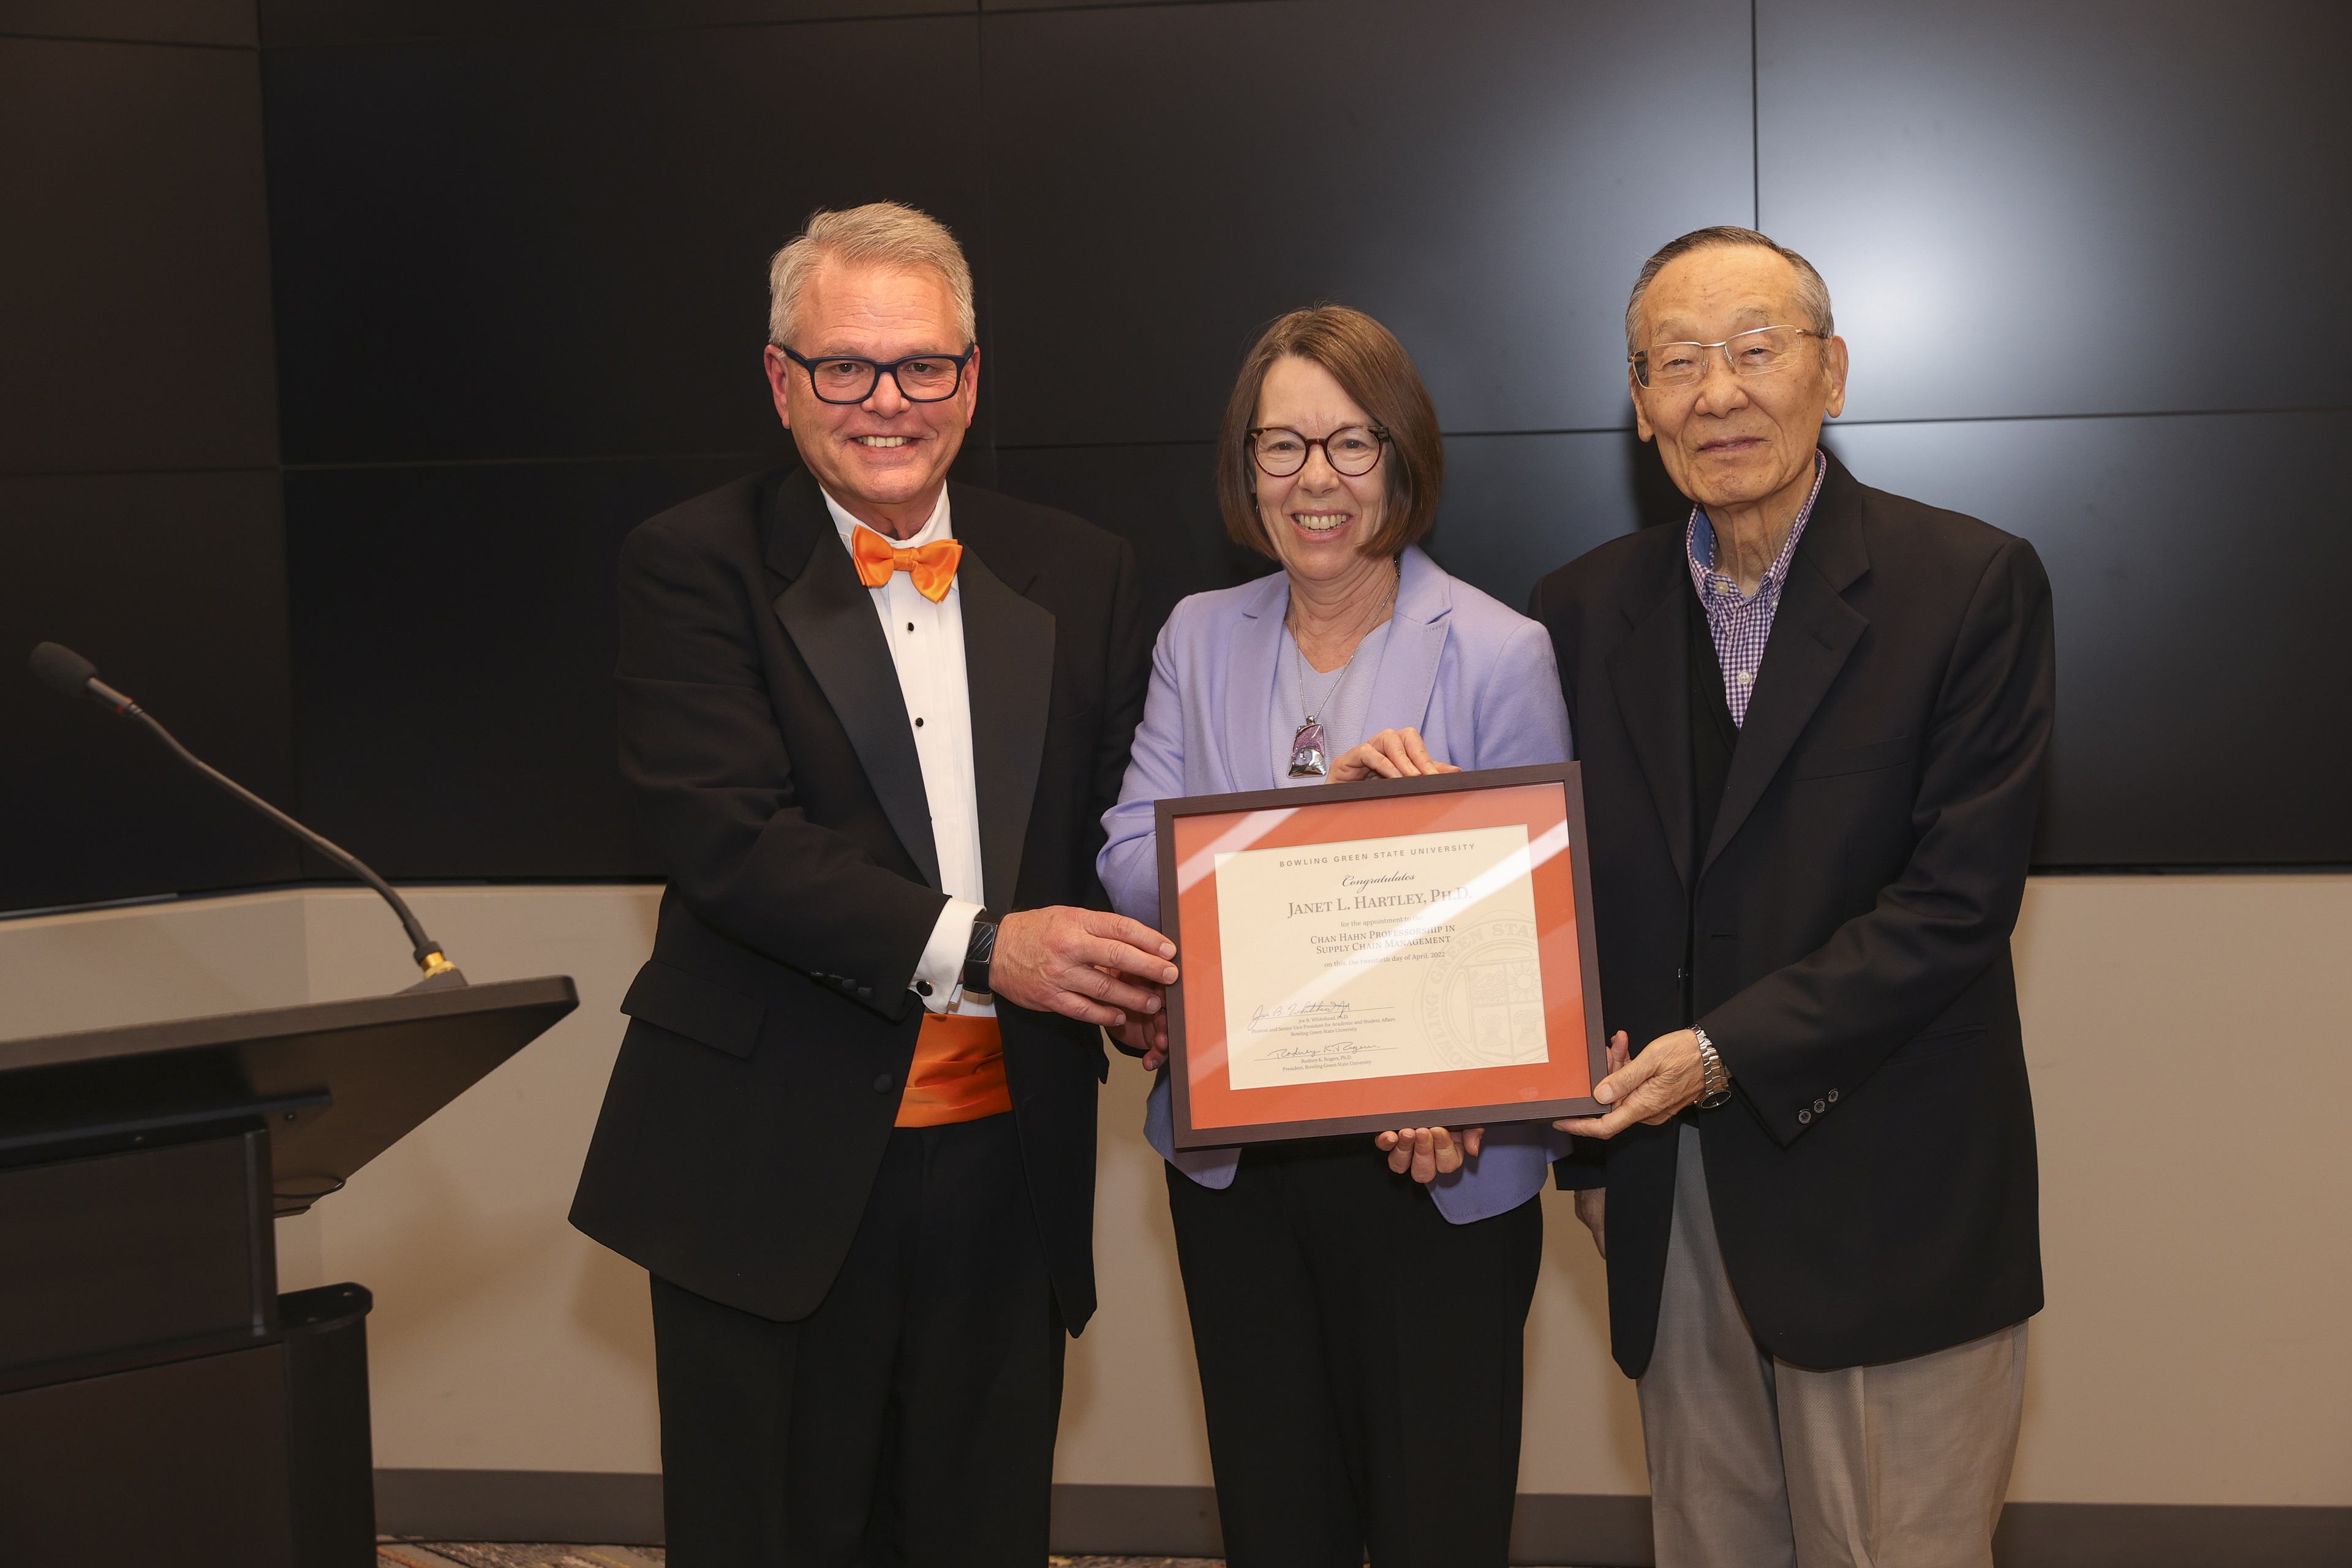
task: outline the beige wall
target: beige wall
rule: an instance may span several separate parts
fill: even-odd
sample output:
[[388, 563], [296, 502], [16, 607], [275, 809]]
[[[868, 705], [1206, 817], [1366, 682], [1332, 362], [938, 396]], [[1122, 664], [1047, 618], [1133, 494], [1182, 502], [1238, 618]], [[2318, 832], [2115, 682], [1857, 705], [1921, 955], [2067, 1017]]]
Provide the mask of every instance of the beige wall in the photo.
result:
[[[2342, 1331], [2352, 1290], [2352, 1142], [2336, 1131], [2352, 1108], [2352, 1051], [2339, 994], [2352, 940], [2352, 876], [2037, 879], [2016, 941], [2042, 1147], [2049, 1308], [2034, 1327], [2025, 1432], [2011, 1496], [2039, 1501], [2352, 1505], [2352, 1343]], [[617, 999], [652, 938], [653, 892], [635, 888], [425, 889], [410, 895], [425, 922], [474, 979], [572, 973], [583, 1006], [305, 1217], [279, 1224], [283, 1288], [354, 1278], [376, 1292], [371, 1331], [377, 1463], [387, 1467], [647, 1471], [656, 1468], [649, 1337], [642, 1276], [563, 1224], [570, 1190], [620, 1033]], [[371, 896], [338, 890], [209, 900], [0, 922], [0, 1037], [394, 989], [413, 976], [395, 925]], [[1098, 1229], [1104, 1310], [1073, 1352], [1058, 1474], [1067, 1482], [1205, 1484], [1207, 1459], [1158, 1160], [1140, 1142], [1141, 1078], [1119, 1060], [1106, 1097]], [[1601, 1270], [1561, 1194], [1547, 1196], [1548, 1259], [1528, 1335], [1528, 1421], [1523, 1491], [1640, 1492], [1645, 1486], [1632, 1391], [1606, 1358]]]

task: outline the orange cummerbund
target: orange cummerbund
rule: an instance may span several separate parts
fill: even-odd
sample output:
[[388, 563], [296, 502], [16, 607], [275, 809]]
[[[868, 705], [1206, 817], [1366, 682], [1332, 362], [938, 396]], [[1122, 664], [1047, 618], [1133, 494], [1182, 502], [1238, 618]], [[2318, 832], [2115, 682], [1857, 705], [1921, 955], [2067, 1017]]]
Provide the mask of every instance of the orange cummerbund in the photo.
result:
[[971, 1121], [1011, 1110], [998, 1020], [993, 1017], [925, 1014], [895, 1124], [898, 1128], [929, 1127]]

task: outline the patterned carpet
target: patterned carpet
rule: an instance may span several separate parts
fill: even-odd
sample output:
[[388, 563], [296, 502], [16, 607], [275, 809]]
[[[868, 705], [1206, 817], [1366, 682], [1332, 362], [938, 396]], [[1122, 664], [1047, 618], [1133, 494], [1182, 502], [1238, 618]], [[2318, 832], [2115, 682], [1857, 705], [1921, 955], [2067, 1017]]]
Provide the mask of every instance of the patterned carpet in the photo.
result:
[[[660, 1548], [533, 1543], [478, 1543], [435, 1542], [385, 1541], [378, 1545], [378, 1568], [661, 1568], [666, 1557]], [[1048, 1559], [1049, 1568], [1222, 1568], [1220, 1563], [1201, 1558], [1056, 1557]]]

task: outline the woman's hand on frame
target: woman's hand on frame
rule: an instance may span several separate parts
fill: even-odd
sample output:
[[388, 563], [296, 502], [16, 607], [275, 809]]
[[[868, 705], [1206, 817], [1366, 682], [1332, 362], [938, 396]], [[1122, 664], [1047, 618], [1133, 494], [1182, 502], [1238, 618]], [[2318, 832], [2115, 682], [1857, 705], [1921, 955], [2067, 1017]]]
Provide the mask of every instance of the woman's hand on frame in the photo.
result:
[[1394, 778], [1421, 776], [1462, 771], [1457, 765], [1433, 759], [1415, 728], [1385, 729], [1341, 755], [1331, 766], [1326, 782], [1347, 783], [1371, 777]]
[[1466, 1158], [1475, 1158], [1481, 1148], [1484, 1131], [1483, 1125], [1462, 1129], [1459, 1135], [1445, 1127], [1404, 1129], [1375, 1134], [1375, 1147], [1387, 1153], [1390, 1169], [1399, 1173], [1411, 1173], [1415, 1181], [1426, 1184], [1462, 1167]]

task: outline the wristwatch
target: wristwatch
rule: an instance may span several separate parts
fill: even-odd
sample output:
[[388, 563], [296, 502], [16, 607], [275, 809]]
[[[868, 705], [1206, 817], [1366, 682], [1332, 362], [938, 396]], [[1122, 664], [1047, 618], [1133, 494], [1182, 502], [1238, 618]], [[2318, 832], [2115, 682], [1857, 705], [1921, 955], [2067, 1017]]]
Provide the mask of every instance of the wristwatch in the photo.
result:
[[1703, 1068], [1702, 1089], [1695, 1103], [1697, 1109], [1710, 1110], [1722, 1105], [1729, 1097], [1731, 1081], [1729, 1074], [1711, 1039], [1703, 1028], [1694, 1027], [1693, 1031]]
[[961, 976], [961, 988], [969, 994], [992, 995], [991, 982], [993, 953], [999, 929], [999, 917], [983, 908], [973, 919]]

